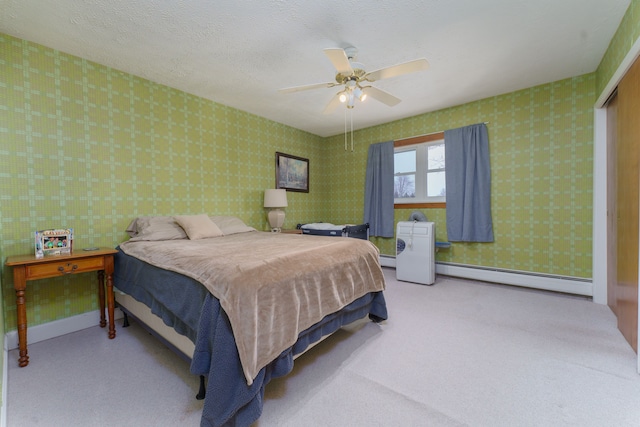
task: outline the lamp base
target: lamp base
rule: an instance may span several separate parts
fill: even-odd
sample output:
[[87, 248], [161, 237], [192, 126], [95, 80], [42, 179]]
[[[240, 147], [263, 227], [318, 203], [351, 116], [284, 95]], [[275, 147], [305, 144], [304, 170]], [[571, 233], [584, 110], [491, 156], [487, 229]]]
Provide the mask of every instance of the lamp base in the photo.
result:
[[284, 223], [285, 215], [284, 211], [280, 209], [272, 209], [268, 214], [268, 218], [270, 227], [272, 232], [280, 232], [281, 228]]

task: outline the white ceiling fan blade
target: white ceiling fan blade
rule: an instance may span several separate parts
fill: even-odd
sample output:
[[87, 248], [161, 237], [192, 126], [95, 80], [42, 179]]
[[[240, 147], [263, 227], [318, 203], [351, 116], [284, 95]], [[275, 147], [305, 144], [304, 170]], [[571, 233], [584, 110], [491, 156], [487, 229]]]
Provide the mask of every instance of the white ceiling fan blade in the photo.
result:
[[327, 83], [322, 83], [306, 85], [291, 87], [287, 88], [279, 89], [278, 92], [283, 93], [290, 93], [320, 88], [329, 88], [337, 85], [337, 82], [325, 82]]
[[364, 80], [371, 81], [371, 82], [383, 79], [424, 70], [425, 70], [430, 66], [427, 60], [423, 58], [411, 61], [388, 67], [373, 71], [364, 75]]
[[391, 107], [397, 105], [401, 100], [387, 92], [372, 86], [367, 86], [362, 89], [365, 94]]
[[325, 115], [333, 113], [341, 103], [338, 94], [336, 94], [325, 108], [323, 112]]
[[328, 48], [323, 50], [324, 52], [332, 63], [338, 74], [339, 73], [349, 75], [353, 74], [353, 70], [350, 62], [344, 49], [336, 48]]

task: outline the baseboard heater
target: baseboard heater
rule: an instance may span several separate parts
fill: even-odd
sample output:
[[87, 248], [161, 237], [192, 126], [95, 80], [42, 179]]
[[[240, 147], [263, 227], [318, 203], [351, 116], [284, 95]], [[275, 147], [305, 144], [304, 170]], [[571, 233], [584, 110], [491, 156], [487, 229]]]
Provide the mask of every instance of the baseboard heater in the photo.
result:
[[[436, 274], [470, 279], [495, 283], [525, 287], [567, 293], [588, 296], [593, 296], [593, 285], [591, 279], [531, 272], [452, 263], [440, 262], [436, 262]], [[390, 267], [395, 268], [395, 257], [387, 255], [380, 255], [380, 262], [383, 267]]]

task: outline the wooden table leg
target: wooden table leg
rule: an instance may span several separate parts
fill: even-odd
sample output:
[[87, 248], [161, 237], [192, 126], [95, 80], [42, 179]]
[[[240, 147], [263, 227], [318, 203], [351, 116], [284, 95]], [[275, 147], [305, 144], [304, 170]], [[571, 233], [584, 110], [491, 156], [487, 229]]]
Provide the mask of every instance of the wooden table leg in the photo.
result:
[[107, 295], [106, 295], [108, 311], [109, 321], [109, 327], [108, 336], [110, 340], [116, 337], [114, 315], [115, 305], [115, 301], [113, 287], [113, 276], [114, 264], [113, 255], [105, 256], [106, 291]]
[[100, 270], [98, 273], [98, 289], [99, 301], [100, 317], [100, 321], [99, 325], [104, 328], [107, 324], [105, 316], [105, 299], [104, 276], [104, 271]]
[[19, 345], [19, 366], [24, 367], [28, 365], [29, 361], [27, 346], [27, 321], [25, 301], [26, 283], [26, 276], [25, 265], [20, 266], [15, 266], [13, 270], [14, 274], [14, 286], [16, 293], [17, 322], [17, 326]]

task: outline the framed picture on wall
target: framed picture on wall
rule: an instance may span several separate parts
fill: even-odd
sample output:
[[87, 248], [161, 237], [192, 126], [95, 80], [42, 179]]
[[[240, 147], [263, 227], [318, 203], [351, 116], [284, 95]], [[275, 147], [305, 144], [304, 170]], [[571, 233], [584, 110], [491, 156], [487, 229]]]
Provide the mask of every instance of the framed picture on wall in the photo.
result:
[[304, 192], [309, 193], [309, 160], [304, 158], [276, 152], [276, 189], [286, 189], [287, 191]]

